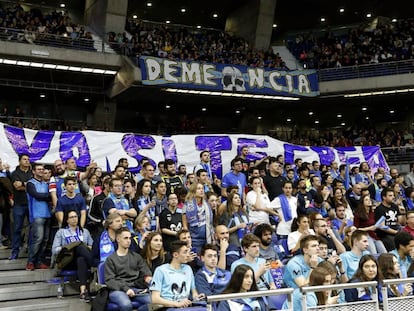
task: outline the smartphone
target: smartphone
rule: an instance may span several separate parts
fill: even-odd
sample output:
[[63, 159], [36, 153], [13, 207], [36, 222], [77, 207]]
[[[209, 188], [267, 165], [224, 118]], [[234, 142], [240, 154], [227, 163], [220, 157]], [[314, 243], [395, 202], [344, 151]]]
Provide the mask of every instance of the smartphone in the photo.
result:
[[342, 290], [335, 290], [335, 289], [331, 291], [331, 297], [333, 297], [337, 296], [341, 294]]

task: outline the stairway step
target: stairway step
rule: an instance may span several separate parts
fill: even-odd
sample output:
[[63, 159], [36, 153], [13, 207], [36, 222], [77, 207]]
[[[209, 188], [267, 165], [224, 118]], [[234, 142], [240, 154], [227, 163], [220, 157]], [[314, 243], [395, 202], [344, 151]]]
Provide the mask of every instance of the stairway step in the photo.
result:
[[[11, 249], [1, 249], [0, 252], [0, 260], [3, 259], [8, 259], [11, 254]], [[19, 253], [19, 258], [27, 258], [28, 255], [26, 251], [23, 251]]]
[[90, 304], [86, 303], [82, 301], [77, 297], [66, 297], [62, 299], [52, 298], [30, 299], [22, 301], [18, 301], [0, 302], [0, 311], [24, 311], [47, 310], [72, 311], [86, 311], [91, 309]]
[[26, 283], [35, 282], [48, 281], [56, 276], [56, 271], [52, 269], [46, 270], [36, 270], [32, 271], [20, 270], [16, 270], [0, 271], [0, 285], [5, 284], [9, 284]]
[[0, 260], [0, 271], [15, 270], [25, 270], [25, 269], [27, 262], [27, 258], [17, 258], [19, 259], [12, 260], [4, 259]]
[[[38, 283], [33, 283], [0, 285], [0, 301], [9, 301], [29, 299], [47, 297], [56, 297], [59, 284], [48, 283], [42, 282], [36, 282]], [[64, 290], [64, 296], [66, 297], [75, 295], [79, 295], [79, 289], [66, 284]]]

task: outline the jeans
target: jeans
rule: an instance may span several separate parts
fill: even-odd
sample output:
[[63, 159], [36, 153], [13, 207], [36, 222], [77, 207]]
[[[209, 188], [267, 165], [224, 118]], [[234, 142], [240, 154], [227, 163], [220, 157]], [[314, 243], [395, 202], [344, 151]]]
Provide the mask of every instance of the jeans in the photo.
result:
[[50, 218], [35, 218], [30, 226], [31, 237], [32, 237], [30, 245], [29, 244], [28, 262], [36, 264], [41, 263], [44, 259], [44, 251], [45, 251], [49, 236], [50, 224]]
[[369, 236], [368, 239], [368, 248], [367, 250], [372, 254], [378, 254], [387, 253], [387, 251], [382, 241], [380, 240], [376, 240]]
[[22, 243], [21, 238], [21, 236], [24, 220], [26, 216], [28, 219], [28, 206], [26, 205], [15, 205], [13, 208], [13, 216], [14, 222], [12, 245], [12, 254], [18, 255]]
[[129, 297], [125, 292], [121, 291], [110, 291], [109, 296], [109, 301], [114, 303], [118, 305], [120, 311], [131, 311], [133, 310], [132, 301], [139, 303], [138, 311], [145, 311], [149, 310], [147, 305], [151, 303], [150, 295], [148, 294], [142, 295], [138, 295], [134, 297]]

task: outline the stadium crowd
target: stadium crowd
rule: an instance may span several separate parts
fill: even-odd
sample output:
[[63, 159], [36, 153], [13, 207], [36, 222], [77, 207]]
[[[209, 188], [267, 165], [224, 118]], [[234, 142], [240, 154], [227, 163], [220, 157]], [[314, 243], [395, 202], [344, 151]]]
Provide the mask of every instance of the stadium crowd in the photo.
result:
[[94, 50], [92, 34], [85, 30], [84, 26], [72, 22], [68, 12], [58, 11], [55, 10], [46, 14], [39, 8], [32, 8], [26, 12], [19, 4], [12, 6], [4, 6], [0, 7], [0, 40], [16, 41], [35, 44], [57, 46], [70, 48]]
[[[78, 171], [75, 159], [56, 160], [52, 166], [31, 162], [28, 154], [19, 154], [19, 164], [14, 170], [0, 162], [1, 249], [11, 248], [10, 260], [18, 259], [24, 251], [24, 244], [28, 243], [28, 258], [26, 270], [47, 269], [54, 265], [61, 269], [76, 270], [79, 281], [81, 300], [90, 301], [89, 274], [91, 266], [102, 270], [109, 292], [108, 300], [119, 305], [121, 310], [147, 310], [150, 303], [160, 304], [167, 308], [183, 308], [191, 306], [196, 310], [205, 310], [205, 296], [217, 294], [294, 287], [294, 310], [302, 310], [300, 286], [401, 278], [413, 275], [414, 227], [414, 162], [409, 173], [402, 175], [394, 167], [388, 172], [380, 166], [374, 173], [366, 162], [350, 167], [333, 161], [327, 165], [314, 161], [308, 164], [297, 157], [293, 163], [285, 163], [283, 155], [269, 156], [249, 162], [249, 147], [245, 145], [231, 162], [231, 169], [220, 181], [211, 169], [209, 150], [200, 152], [200, 163], [191, 169], [168, 158], [154, 166], [149, 159], [142, 159], [139, 172], [134, 174], [128, 170], [128, 159], [120, 158], [113, 172], [105, 172], [93, 162], [83, 171]], [[343, 293], [324, 295], [310, 293], [307, 299], [308, 306], [367, 300], [372, 298], [369, 290], [346, 289]], [[283, 307], [285, 297], [276, 296], [229, 300], [218, 304], [218, 310], [233, 310], [234, 305], [251, 310], [265, 306], [275, 309]], [[403, 285], [390, 289], [389, 297], [412, 295], [411, 285]], [[26, 217], [29, 223], [29, 234], [23, 235]]]
[[186, 27], [178, 27], [145, 23], [141, 21], [128, 21], [126, 28], [127, 32], [117, 34], [113, 32], [109, 33], [109, 40], [112, 48], [125, 55], [132, 57], [137, 62], [140, 56], [153, 56], [177, 60], [200, 61], [219, 63], [242, 65], [253, 67], [258, 67], [288, 69], [279, 54], [274, 52], [271, 48], [267, 51], [254, 49], [250, 46], [246, 40], [232, 35], [223, 31], [204, 29], [193, 29]]
[[365, 23], [357, 27], [350, 27], [347, 34], [342, 35], [340, 34], [336, 35], [329, 31], [325, 32], [324, 35], [313, 32], [307, 34], [299, 35], [293, 40], [288, 40], [288, 46], [292, 53], [303, 63], [307, 65], [307, 68], [315, 68], [319, 69], [380, 63], [412, 59], [414, 55], [413, 34], [414, 36], [414, 19], [407, 19], [394, 22], [388, 19], [380, 19], [378, 23], [373, 27], [369, 26]]

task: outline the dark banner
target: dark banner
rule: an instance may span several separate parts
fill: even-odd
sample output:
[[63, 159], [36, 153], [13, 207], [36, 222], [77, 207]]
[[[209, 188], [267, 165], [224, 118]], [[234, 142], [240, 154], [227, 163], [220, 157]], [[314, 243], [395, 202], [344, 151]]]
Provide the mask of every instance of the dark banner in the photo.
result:
[[214, 91], [226, 91], [250, 94], [291, 96], [298, 97], [302, 96], [313, 97], [319, 95], [318, 77], [316, 70], [297, 70], [287, 71], [277, 70], [270, 68], [255, 68], [239, 65], [230, 65], [214, 63], [179, 61], [144, 56], [140, 58], [140, 66], [142, 73], [142, 83], [145, 85], [152, 85], [167, 86], [172, 88]]

